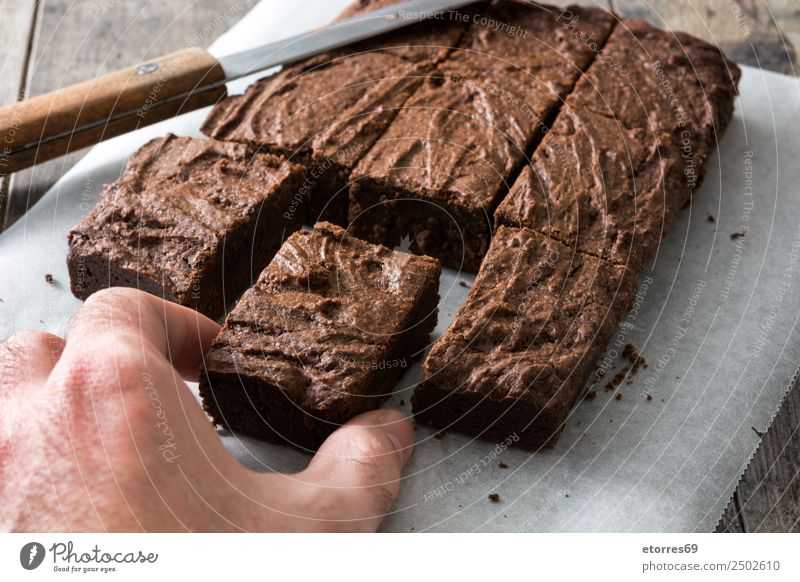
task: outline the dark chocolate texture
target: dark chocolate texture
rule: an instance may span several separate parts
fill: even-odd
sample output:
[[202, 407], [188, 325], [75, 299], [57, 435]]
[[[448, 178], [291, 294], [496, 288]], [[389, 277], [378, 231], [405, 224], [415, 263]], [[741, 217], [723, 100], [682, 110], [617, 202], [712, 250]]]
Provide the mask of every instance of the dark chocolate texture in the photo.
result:
[[478, 276], [467, 299], [458, 312], [455, 320], [434, 346], [424, 365], [424, 381], [413, 393], [412, 404], [416, 420], [438, 428], [459, 431], [498, 442], [510, 439], [517, 446], [531, 450], [553, 445], [558, 437], [571, 407], [578, 397], [593, 366], [629, 308], [636, 289], [635, 275], [626, 268], [583, 254], [531, 230], [501, 227], [497, 232]]
[[330, 432], [359, 413], [379, 407], [391, 393], [393, 384], [425, 347], [437, 317], [440, 266], [437, 260], [394, 251], [350, 237], [338, 226], [319, 222], [312, 231], [295, 232], [286, 242], [254, 286], [238, 302], [206, 357], [206, 374], [199, 387], [206, 409], [216, 423], [244, 434], [290, 443], [302, 448], [315, 449]]
[[406, 104], [383, 135], [360, 161], [350, 178], [350, 226], [359, 236], [391, 246], [410, 238], [412, 250], [439, 258], [446, 266], [475, 272], [488, 247], [495, 209], [510, 187], [529, 151], [543, 135], [541, 124], [552, 116], [592, 57], [592, 49], [575, 33], [582, 30], [601, 44], [612, 28], [611, 15], [597, 9], [581, 9], [577, 23], [566, 18], [561, 10], [508, 1], [494, 3], [474, 18], [459, 45]]
[[213, 318], [220, 316], [228, 303], [233, 302], [270, 260], [284, 238], [298, 226], [297, 221], [286, 217], [305, 174], [302, 168], [271, 155], [251, 155], [244, 145], [169, 135], [150, 142], [132, 155], [120, 179], [106, 186], [96, 208], [69, 233], [68, 265], [73, 293], [82, 300], [100, 289], [112, 286], [135, 287], [195, 309]]
[[379, 137], [422, 79], [422, 72], [417, 66], [392, 55], [374, 52], [348, 56], [324, 54], [287, 68], [278, 74], [252, 84], [243, 95], [230, 97], [220, 102], [212, 111], [203, 124], [202, 131], [214, 139], [247, 143], [253, 148], [285, 156], [290, 160], [306, 165], [309, 171], [309, 180], [304, 189], [306, 201], [304, 208], [299, 209], [303, 221], [312, 223], [323, 217], [342, 224], [347, 220], [347, 178], [352, 167]]

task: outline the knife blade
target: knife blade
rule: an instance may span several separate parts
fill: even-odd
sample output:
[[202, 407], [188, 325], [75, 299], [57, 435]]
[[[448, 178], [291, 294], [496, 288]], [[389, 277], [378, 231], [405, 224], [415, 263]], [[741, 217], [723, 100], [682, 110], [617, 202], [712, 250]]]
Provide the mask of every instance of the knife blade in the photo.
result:
[[227, 82], [281, 65], [292, 63], [315, 55], [405, 27], [442, 13], [472, 4], [477, 0], [409, 0], [344, 20], [334, 22], [322, 28], [276, 41], [250, 50], [216, 59], [204, 50], [193, 48], [182, 51], [0, 108], [0, 174], [8, 174], [138, 128], [215, 103], [227, 94], [225, 86]]

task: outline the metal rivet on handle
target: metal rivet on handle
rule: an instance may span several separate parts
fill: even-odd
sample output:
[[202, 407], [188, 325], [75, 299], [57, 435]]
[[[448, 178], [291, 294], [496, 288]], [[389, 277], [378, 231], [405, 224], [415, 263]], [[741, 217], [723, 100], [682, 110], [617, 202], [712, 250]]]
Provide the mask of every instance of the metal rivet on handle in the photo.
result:
[[158, 69], [158, 65], [154, 63], [150, 63], [148, 64], [143, 64], [137, 68], [137, 73], [141, 75], [152, 73]]

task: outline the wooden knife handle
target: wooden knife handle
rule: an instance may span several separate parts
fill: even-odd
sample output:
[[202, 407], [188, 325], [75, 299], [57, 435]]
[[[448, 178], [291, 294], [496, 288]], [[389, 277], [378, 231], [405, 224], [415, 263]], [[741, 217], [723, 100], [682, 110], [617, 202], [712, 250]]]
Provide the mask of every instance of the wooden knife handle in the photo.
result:
[[224, 70], [213, 57], [202, 49], [191, 48], [97, 78], [0, 108], [0, 174], [7, 174], [99, 142], [103, 140], [216, 102], [226, 94]]

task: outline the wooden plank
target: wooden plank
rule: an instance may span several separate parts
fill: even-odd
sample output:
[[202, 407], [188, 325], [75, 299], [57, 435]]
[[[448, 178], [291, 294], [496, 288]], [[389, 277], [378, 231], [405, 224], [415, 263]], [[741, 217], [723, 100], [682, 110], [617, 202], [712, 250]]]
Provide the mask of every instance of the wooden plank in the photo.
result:
[[[32, 96], [88, 79], [158, 56], [193, 46], [207, 46], [249, 10], [258, 0], [162, 0], [158, 2], [138, 0], [40, 0], [27, 78], [27, 94]], [[62, 175], [86, 152], [81, 151], [15, 174], [10, 183], [6, 226], [17, 219]]]
[[741, 515], [747, 531], [762, 532], [800, 532], [800, 385], [795, 385], [790, 392], [767, 433], [763, 436], [757, 452], [737, 488]]
[[[24, 89], [24, 83], [36, 12], [36, 0], [0, 0], [0, 13], [4, 14], [0, 21], [0, 53], [3, 57], [0, 67], [0, 77], [4, 80], [0, 86], [0, 105], [10, 104], [18, 100]], [[0, 230], [1, 232], [4, 220], [8, 186], [8, 179], [0, 176]]]
[[727, 55], [737, 62], [787, 74], [798, 74], [796, 47], [800, 41], [800, 6], [796, 0], [677, 0], [655, 3], [650, 0], [611, 0], [620, 15], [646, 20], [661, 28], [684, 31], [719, 46]]

